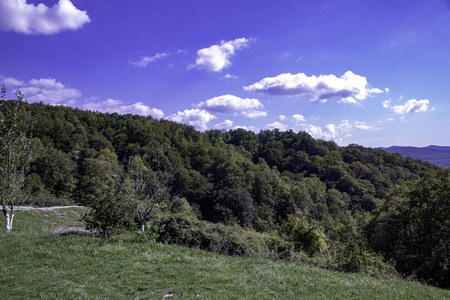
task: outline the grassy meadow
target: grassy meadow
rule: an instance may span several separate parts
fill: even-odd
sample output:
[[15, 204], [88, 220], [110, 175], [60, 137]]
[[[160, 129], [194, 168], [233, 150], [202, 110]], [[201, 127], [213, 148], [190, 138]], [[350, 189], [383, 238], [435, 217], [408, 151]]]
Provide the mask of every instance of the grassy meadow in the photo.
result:
[[64, 228], [84, 226], [79, 217], [84, 213], [82, 208], [72, 208], [50, 211], [20, 211], [15, 218], [13, 231], [7, 235], [2, 227], [0, 234], [0, 299], [450, 299], [450, 291], [395, 278], [379, 279], [359, 274], [351, 274], [330, 271], [294, 262], [272, 261], [249, 258], [224, 256], [188, 248], [160, 244], [152, 242], [137, 242], [136, 236], [132, 231], [109, 239], [97, 238], [72, 232], [58, 233]]

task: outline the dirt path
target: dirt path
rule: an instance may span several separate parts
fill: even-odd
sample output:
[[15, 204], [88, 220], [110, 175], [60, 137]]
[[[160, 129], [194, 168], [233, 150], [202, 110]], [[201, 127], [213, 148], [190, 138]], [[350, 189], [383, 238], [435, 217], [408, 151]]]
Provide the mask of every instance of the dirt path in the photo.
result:
[[15, 210], [35, 210], [48, 211], [52, 211], [57, 209], [74, 208], [84, 208], [84, 206], [62, 206], [44, 207], [40, 208], [28, 206], [19, 206], [15, 207]]
[[[96, 237], [100, 236], [98, 232], [94, 230], [95, 231], [86, 230], [85, 228], [77, 227], [71, 227], [67, 228], [61, 227], [59, 227], [52, 232], [56, 234], [71, 233], [75, 233], [83, 235], [87, 235], [95, 237]], [[14, 208], [16, 209], [14, 210], [26, 211], [34, 210], [45, 211], [51, 211], [59, 209], [74, 208], [86, 208], [83, 206], [62, 206], [44, 207], [40, 208], [28, 206], [18, 206]]]

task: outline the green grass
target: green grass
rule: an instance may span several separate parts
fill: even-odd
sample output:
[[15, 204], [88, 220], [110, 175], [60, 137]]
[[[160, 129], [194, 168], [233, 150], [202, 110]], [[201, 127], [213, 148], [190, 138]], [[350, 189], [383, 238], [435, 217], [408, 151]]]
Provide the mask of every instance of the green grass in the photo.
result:
[[167, 294], [173, 294], [169, 299], [450, 299], [450, 291], [427, 286], [394, 278], [386, 279], [378, 279], [359, 274], [351, 274], [329, 271], [298, 263], [224, 256], [197, 250], [154, 243], [136, 243], [134, 233], [127, 233], [110, 239], [96, 238], [70, 233], [56, 234], [52, 232], [59, 227], [84, 226], [79, 220], [82, 209], [63, 209], [49, 212], [37, 211], [20, 212], [16, 217], [13, 232], [6, 234], [2, 228], [0, 232], [0, 299], [161, 299]]

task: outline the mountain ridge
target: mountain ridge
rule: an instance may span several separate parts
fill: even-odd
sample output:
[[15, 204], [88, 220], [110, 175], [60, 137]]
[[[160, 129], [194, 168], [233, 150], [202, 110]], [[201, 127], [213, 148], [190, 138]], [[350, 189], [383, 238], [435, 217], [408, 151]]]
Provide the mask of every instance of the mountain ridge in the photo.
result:
[[405, 157], [409, 157], [413, 159], [418, 159], [429, 162], [440, 167], [445, 168], [450, 167], [450, 146], [444, 146], [430, 145], [425, 147], [403, 146], [378, 147], [379, 149], [384, 150], [390, 153], [398, 153]]

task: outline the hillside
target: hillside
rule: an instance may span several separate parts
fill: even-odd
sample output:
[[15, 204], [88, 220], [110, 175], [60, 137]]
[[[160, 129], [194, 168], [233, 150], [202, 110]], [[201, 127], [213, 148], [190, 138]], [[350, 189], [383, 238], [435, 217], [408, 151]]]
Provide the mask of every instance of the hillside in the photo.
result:
[[353, 274], [329, 271], [299, 263], [224, 256], [192, 249], [149, 242], [136, 243], [136, 236], [130, 233], [119, 235], [109, 239], [91, 237], [68, 232], [60, 234], [63, 228], [83, 226], [79, 220], [84, 210], [75, 208], [50, 211], [27, 211], [18, 213], [15, 231], [8, 235], [4, 234], [4, 229], [0, 228], [0, 299], [9, 299], [180, 299], [346, 299], [350, 298], [367, 299], [445, 299], [450, 297], [449, 291], [391, 277], [383, 279], [379, 279], [360, 274]]
[[[134, 115], [109, 114], [16, 101], [3, 101], [0, 106], [2, 110], [21, 109], [29, 127], [29, 134], [39, 145], [34, 150], [38, 156], [32, 164], [25, 180], [25, 188], [30, 204], [41, 206], [76, 204], [91, 207], [84, 225], [108, 236], [139, 227], [149, 238], [167, 243], [187, 245], [234, 255], [252, 255], [256, 257], [275, 257], [289, 260], [295, 256], [335, 271], [362, 272], [379, 276], [393, 273], [393, 265], [404, 276], [416, 275], [418, 279], [443, 287], [448, 287], [450, 274], [447, 270], [447, 247], [445, 231], [430, 235], [426, 233], [427, 240], [422, 239], [422, 228], [448, 228], [445, 218], [432, 218], [432, 209], [446, 216], [448, 207], [447, 172], [436, 173], [440, 168], [429, 163], [357, 145], [338, 147], [336, 143], [313, 139], [307, 132], [267, 130], [256, 133], [240, 129], [226, 131], [214, 130], [200, 132], [189, 126], [173, 122]], [[130, 194], [131, 182], [142, 182], [139, 174], [154, 181]], [[415, 189], [433, 182], [432, 188], [421, 192]], [[412, 236], [417, 239], [413, 247], [404, 246]], [[412, 221], [404, 230], [396, 230], [397, 226]], [[154, 197], [153, 188], [162, 192]], [[416, 197], [424, 193], [432, 193], [427, 197]], [[415, 261], [404, 261], [403, 256]], [[419, 207], [407, 207], [420, 203]]]
[[390, 153], [398, 153], [405, 157], [409, 157], [413, 159], [419, 159], [441, 167], [446, 168], [450, 167], [450, 146], [441, 146], [429, 145], [431, 146], [423, 147], [397, 146], [393, 146], [385, 148], [379, 148]]

